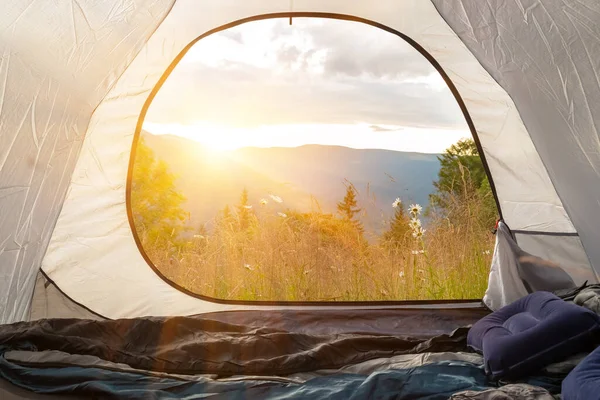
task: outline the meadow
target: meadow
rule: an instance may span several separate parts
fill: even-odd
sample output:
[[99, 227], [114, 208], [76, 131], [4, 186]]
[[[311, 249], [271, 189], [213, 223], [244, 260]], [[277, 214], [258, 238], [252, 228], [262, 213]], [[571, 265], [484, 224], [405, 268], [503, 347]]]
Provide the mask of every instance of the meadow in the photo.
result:
[[[196, 234], [183, 243], [159, 246], [146, 242], [144, 247], [158, 269], [169, 279], [196, 293], [223, 299], [254, 300], [319, 301], [427, 300], [436, 299], [481, 299], [486, 288], [494, 241], [489, 227], [478, 225], [475, 218], [465, 218], [463, 224], [452, 223], [445, 218], [432, 216], [421, 238], [414, 238], [412, 229], [407, 229], [400, 238], [369, 237], [353, 223], [330, 214], [287, 212], [283, 215], [269, 212], [267, 203], [254, 213], [249, 213], [249, 225], [241, 230], [237, 215], [232, 213], [230, 218], [221, 217], [211, 234]], [[478, 204], [471, 204], [471, 212], [477, 212]]]
[[[184, 226], [185, 212], [176, 203], [185, 197], [176, 192], [175, 178], [162, 185], [163, 190], [171, 191], [171, 198], [151, 199], [147, 198], [152, 191], [139, 181], [132, 192], [132, 203], [136, 227], [146, 253], [165, 277], [195, 293], [222, 299], [274, 301], [366, 301], [401, 300], [481, 299], [485, 292], [495, 239], [491, 231], [496, 212], [487, 182], [474, 182], [471, 173], [459, 164], [459, 184], [453, 183], [453, 190], [444, 190], [438, 183], [438, 193], [424, 211], [420, 205], [405, 204], [399, 197], [390, 207], [377, 233], [365, 230], [361, 223], [362, 211], [356, 200], [356, 190], [350, 183], [336, 213], [323, 212], [315, 200], [315, 207], [308, 212], [291, 209], [279, 211], [286, 201], [273, 194], [268, 194], [257, 204], [248, 204], [248, 192], [244, 189], [235, 205], [227, 205], [205, 226], [195, 229]], [[148, 174], [147, 166], [139, 172]], [[168, 221], [160, 216], [170, 216]], [[171, 209], [164, 209], [169, 202]], [[151, 181], [156, 185], [156, 176]]]

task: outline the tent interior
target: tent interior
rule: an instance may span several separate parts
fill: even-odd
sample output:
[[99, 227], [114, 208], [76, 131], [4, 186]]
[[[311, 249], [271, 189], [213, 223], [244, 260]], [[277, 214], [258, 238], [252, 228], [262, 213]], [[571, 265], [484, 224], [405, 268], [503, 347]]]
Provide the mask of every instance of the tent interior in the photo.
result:
[[600, 209], [600, 5], [594, 0], [379, 0], [368, 2], [341, 0], [195, 0], [45, 1], [9, 0], [0, 16], [0, 393], [1, 399], [104, 398], [315, 398], [371, 398], [486, 399], [490, 398], [581, 399], [600, 390], [600, 373], [589, 375], [600, 339]]

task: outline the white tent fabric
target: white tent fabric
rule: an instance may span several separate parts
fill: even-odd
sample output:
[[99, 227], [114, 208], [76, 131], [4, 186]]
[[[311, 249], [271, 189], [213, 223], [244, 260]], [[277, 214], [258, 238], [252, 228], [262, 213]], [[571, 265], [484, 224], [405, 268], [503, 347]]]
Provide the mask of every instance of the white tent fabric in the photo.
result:
[[172, 6], [165, 1], [129, 0], [114, 2], [99, 2], [91, 1], [51, 2], [12, 1], [3, 3], [0, 21], [0, 178], [0, 323], [26, 319], [36, 276], [70, 183], [72, 174], [92, 113], [139, 51]]
[[[600, 215], [598, 209], [600, 166], [599, 138], [600, 112], [597, 106], [600, 102], [600, 3], [594, 0], [574, 1], [471, 1], [433, 0], [441, 14], [495, 80], [508, 92], [518, 108], [529, 134], [578, 233], [578, 239], [562, 235], [569, 230], [556, 230], [554, 235], [538, 235], [535, 245], [531, 240], [523, 241], [531, 232], [518, 238], [520, 245], [534, 246], [530, 252], [537, 253], [558, 247], [568, 247], [585, 249], [586, 257], [594, 268], [596, 281], [600, 272], [600, 247], [598, 243], [598, 228]], [[507, 220], [508, 225], [514, 230], [520, 229]], [[533, 226], [524, 231], [536, 231]], [[568, 263], [578, 263], [570, 257]], [[520, 202], [534, 199], [524, 198]]]
[[[588, 60], [577, 79], [561, 76], [562, 64], [579, 65], [573, 55], [552, 60], [541, 48], [555, 54], [555, 47], [568, 41], [548, 41], [544, 33], [556, 28], [552, 17], [585, 2], [565, 1], [520, 1], [516, 12], [493, 1], [380, 0], [373, 2], [338, 0], [294, 0], [293, 5], [279, 0], [178, 0], [174, 3], [157, 1], [75, 2], [32, 7], [28, 2], [16, 1], [0, 19], [0, 46], [3, 56], [0, 66], [0, 227], [0, 323], [26, 320], [39, 267], [73, 300], [104, 316], [112, 318], [151, 315], [182, 315], [230, 309], [284, 307], [223, 304], [192, 297], [170, 286], [149, 267], [137, 248], [128, 220], [126, 198], [128, 168], [134, 136], [144, 105], [165, 71], [186, 46], [202, 34], [238, 20], [271, 13], [304, 12], [343, 14], [382, 24], [410, 37], [438, 62], [456, 88], [469, 114], [486, 157], [505, 223], [518, 235], [565, 239], [558, 247], [549, 241], [519, 242], [525, 251], [577, 262], [564, 266], [577, 283], [597, 280], [589, 262], [600, 270], [600, 255], [591, 243], [597, 238], [592, 225], [584, 221], [586, 214], [598, 214], [597, 196], [583, 199], [577, 196], [593, 195], [598, 179], [595, 159], [600, 153], [597, 131], [593, 128], [598, 112], [584, 102], [599, 96], [598, 65], [591, 60], [589, 51], [599, 46], [588, 21], [600, 21], [596, 14], [574, 21], [568, 40], [570, 49], [580, 47], [580, 57]], [[576, 112], [558, 114], [571, 130], [546, 126], [543, 111], [557, 113], [553, 97], [571, 99], [570, 90], [581, 91], [583, 77], [586, 84], [577, 106], [585, 108], [587, 124], [575, 118]], [[487, 48], [509, 34], [525, 36], [509, 42], [497, 55]], [[558, 76], [548, 77], [535, 69], [540, 62], [557, 64]], [[507, 17], [512, 29], [487, 29], [499, 18]], [[549, 15], [528, 25], [528, 16], [541, 7]], [[572, 155], [569, 172], [560, 171], [560, 161]], [[573, 181], [578, 166], [584, 168], [586, 180]], [[543, 103], [534, 105], [537, 93], [547, 95]], [[494, 60], [513, 59], [510, 68]], [[519, 79], [530, 79], [529, 87], [519, 86]], [[556, 157], [561, 148], [567, 151], [563, 157]], [[490, 33], [483, 41], [478, 33]], [[561, 199], [570, 199], [565, 208]], [[577, 215], [575, 227], [570, 220]], [[590, 2], [590, 10], [599, 8]]]
[[517, 261], [514, 255], [514, 252], [509, 245], [503, 245], [506, 241], [510, 240], [508, 231], [501, 225], [497, 233], [497, 238], [490, 270], [490, 277], [488, 287], [483, 299], [484, 303], [492, 310], [496, 310], [528, 294], [527, 290], [519, 275], [518, 268], [516, 265]]

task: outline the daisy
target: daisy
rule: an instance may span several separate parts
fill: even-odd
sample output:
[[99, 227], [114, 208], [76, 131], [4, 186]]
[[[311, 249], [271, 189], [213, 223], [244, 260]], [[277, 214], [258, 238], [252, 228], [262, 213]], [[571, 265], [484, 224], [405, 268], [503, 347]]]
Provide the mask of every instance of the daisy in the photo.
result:
[[420, 214], [422, 210], [422, 206], [421, 206], [418, 204], [411, 204], [409, 207], [409, 212], [415, 217]]
[[392, 207], [395, 208], [399, 207], [401, 205], [401, 201], [400, 198], [396, 198], [396, 200], [392, 203]]
[[252, 205], [246, 205], [242, 207], [246, 208], [244, 209], [252, 209]]
[[283, 201], [283, 199], [281, 197], [271, 194], [269, 196], [271, 199], [277, 203], [282, 203]]
[[263, 197], [260, 201], [260, 203], [263, 207], [264, 206], [268, 204], [268, 201], [265, 199]]
[[426, 230], [421, 227], [418, 227], [420, 228], [414, 230], [413, 234], [412, 234], [414, 238], [419, 239], [423, 237], [426, 231]]
[[404, 275], [404, 271], [400, 271], [399, 273], [399, 277], [402, 278], [404, 278], [405, 274]]
[[244, 264], [244, 268], [250, 271], [254, 270], [253, 269], [250, 264]]
[[285, 218], [287, 217], [287, 214], [280, 212], [277, 213], [280, 217]]
[[421, 222], [419, 219], [415, 218], [411, 218], [411, 219], [409, 222], [409, 227], [414, 230], [421, 228]]

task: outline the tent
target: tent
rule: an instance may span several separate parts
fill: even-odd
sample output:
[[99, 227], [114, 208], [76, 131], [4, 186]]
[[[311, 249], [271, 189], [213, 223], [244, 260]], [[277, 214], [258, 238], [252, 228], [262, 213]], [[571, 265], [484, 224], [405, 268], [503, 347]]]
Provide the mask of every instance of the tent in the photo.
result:
[[600, 273], [599, 212], [600, 184], [600, 6], [595, 0], [521, 0], [517, 1], [437, 0], [380, 0], [372, 2], [340, 0], [241, 0], [155, 0], [35, 2], [15, 0], [4, 3], [0, 28], [0, 324], [54, 317], [104, 319], [180, 316], [238, 310], [261, 312], [277, 310], [322, 312], [332, 310], [481, 308], [479, 302], [343, 304], [317, 303], [249, 303], [205, 298], [181, 290], [150, 267], [132, 230], [128, 191], [133, 150], [150, 102], [179, 61], [196, 41], [220, 30], [254, 20], [279, 17], [314, 17], [344, 19], [372, 25], [399, 35], [427, 57], [443, 76], [458, 102], [480, 150], [498, 206], [505, 235], [498, 235], [486, 304], [493, 308], [511, 301], [529, 290], [505, 265], [514, 253], [509, 242], [513, 240], [522, 251], [558, 263], [575, 284], [597, 282]]

